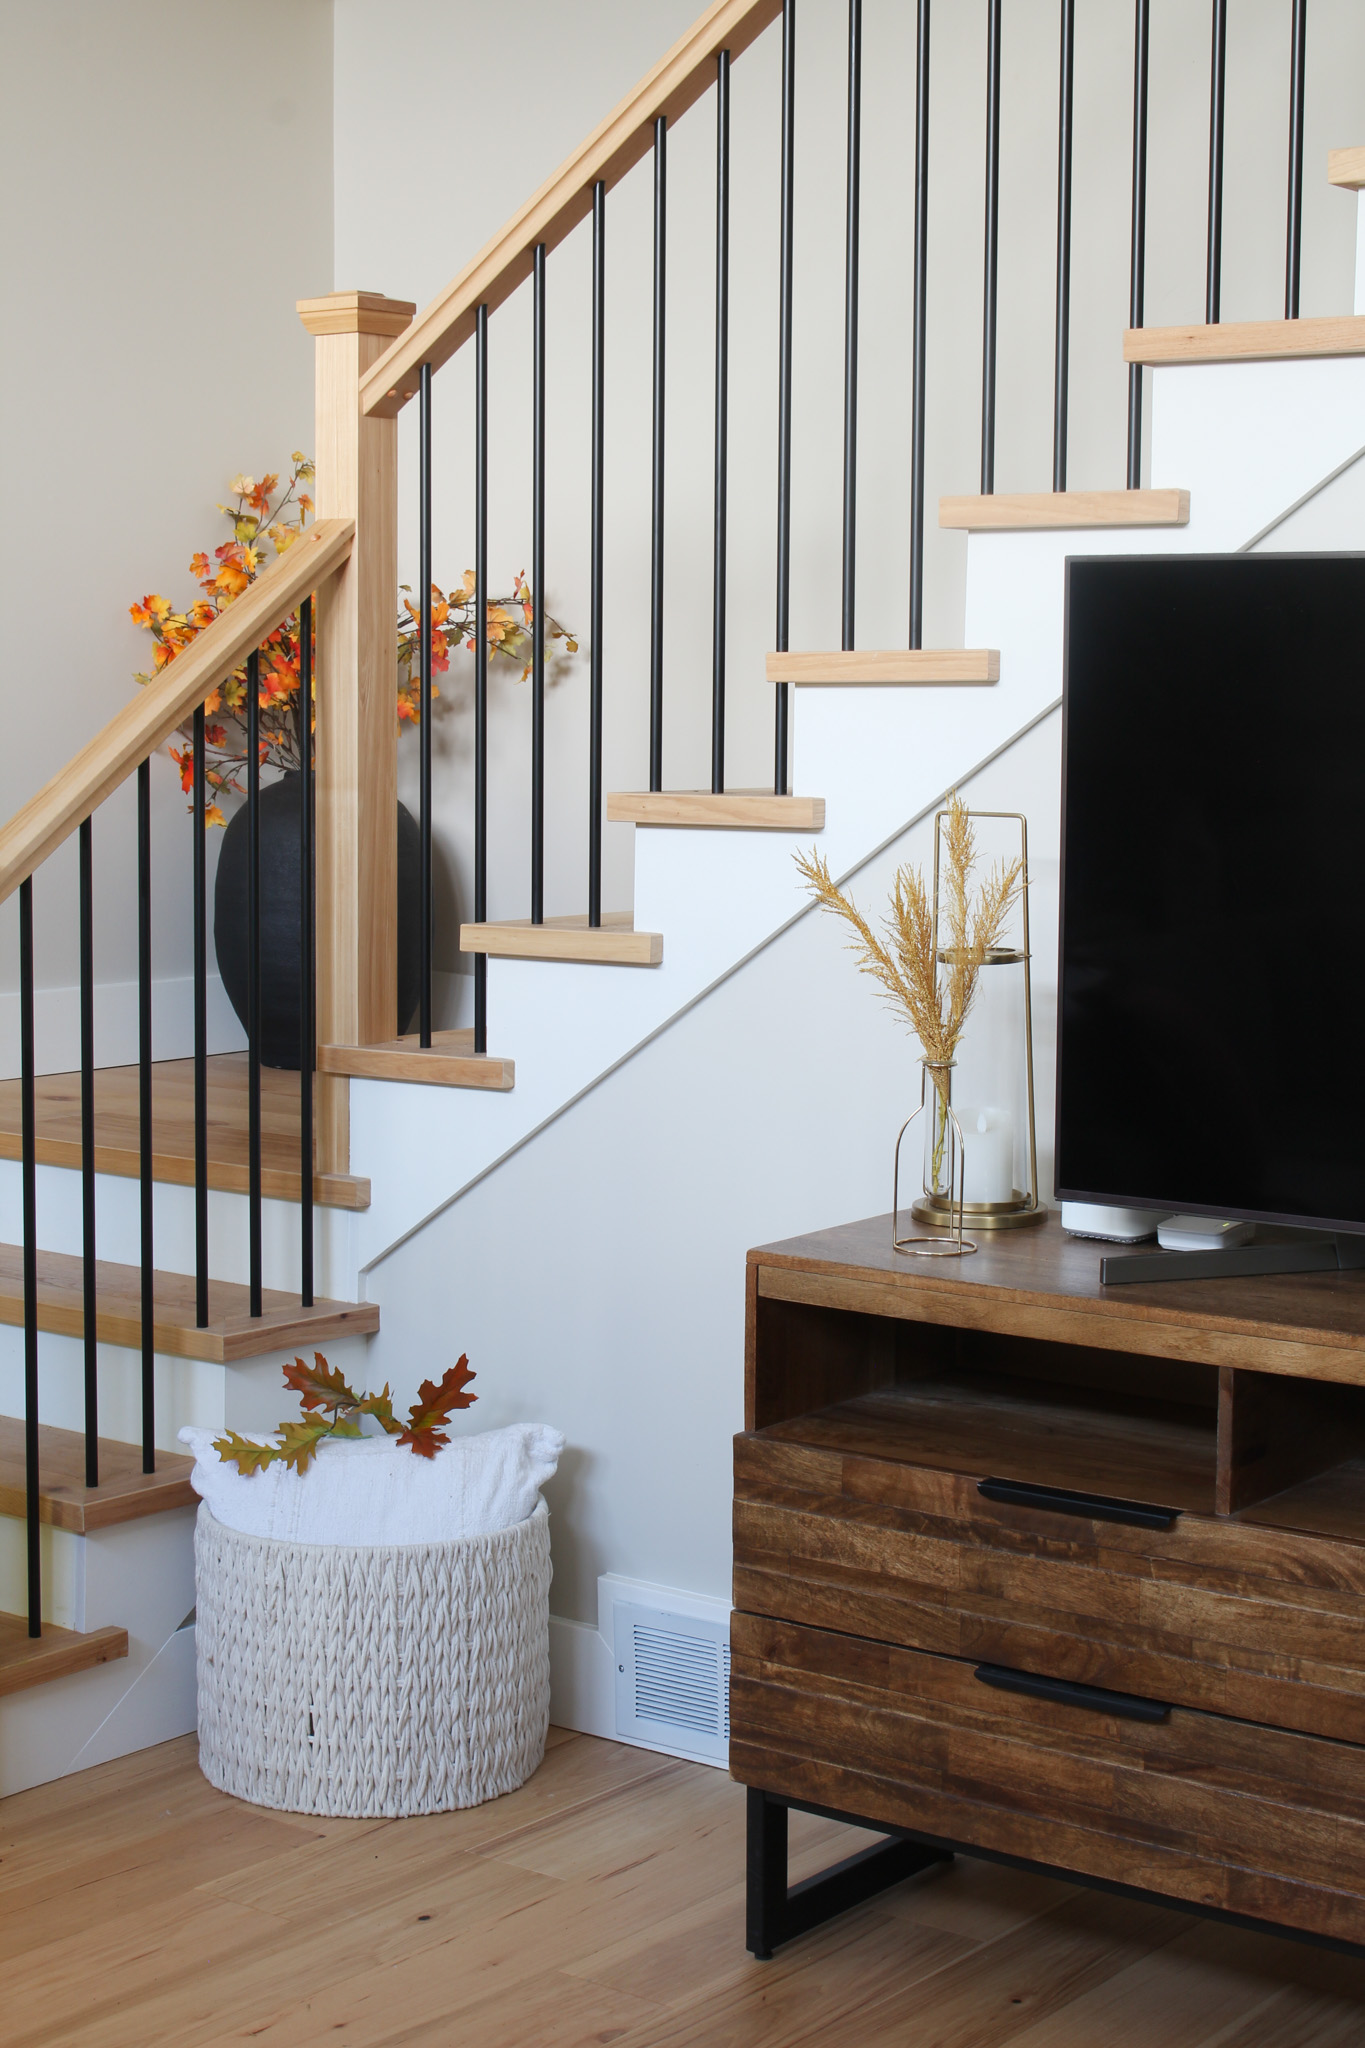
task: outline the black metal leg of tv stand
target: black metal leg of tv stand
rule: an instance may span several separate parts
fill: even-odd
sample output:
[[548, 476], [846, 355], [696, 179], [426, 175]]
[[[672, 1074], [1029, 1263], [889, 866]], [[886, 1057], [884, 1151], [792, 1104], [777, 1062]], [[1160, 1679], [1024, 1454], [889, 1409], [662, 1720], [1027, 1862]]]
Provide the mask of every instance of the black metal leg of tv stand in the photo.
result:
[[751, 1787], [747, 1794], [747, 1948], [759, 1960], [770, 1960], [776, 1948], [884, 1890], [936, 1864], [952, 1861], [951, 1853], [899, 1837], [881, 1841], [795, 1886], [788, 1885], [788, 1802]]
[[1243, 1277], [1324, 1271], [1365, 1270], [1365, 1237], [1346, 1236], [1330, 1241], [1290, 1244], [1247, 1245], [1212, 1251], [1156, 1251], [1104, 1256], [1101, 1260], [1101, 1283], [1107, 1284]]

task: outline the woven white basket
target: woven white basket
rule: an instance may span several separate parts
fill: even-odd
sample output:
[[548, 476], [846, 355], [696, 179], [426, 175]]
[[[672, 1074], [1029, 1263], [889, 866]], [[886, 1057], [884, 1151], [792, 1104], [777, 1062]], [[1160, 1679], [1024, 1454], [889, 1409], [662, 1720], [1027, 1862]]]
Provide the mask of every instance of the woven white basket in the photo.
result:
[[201, 1769], [214, 1786], [239, 1798], [274, 1808], [344, 1817], [399, 1817], [474, 1805], [520, 1786], [542, 1761], [549, 1715], [548, 1597], [551, 1573], [547, 1508], [542, 1500], [524, 1522], [493, 1534], [439, 1544], [355, 1547], [296, 1543], [241, 1534], [222, 1525], [202, 1503], [196, 1525], [198, 1707]]

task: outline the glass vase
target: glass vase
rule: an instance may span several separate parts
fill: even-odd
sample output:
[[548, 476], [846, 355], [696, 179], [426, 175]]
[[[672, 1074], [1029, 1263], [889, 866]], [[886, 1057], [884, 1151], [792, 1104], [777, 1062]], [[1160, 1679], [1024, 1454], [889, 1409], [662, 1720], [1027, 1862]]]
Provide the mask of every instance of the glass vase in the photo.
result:
[[922, 1060], [922, 1077], [924, 1117], [923, 1188], [925, 1198], [946, 1209], [954, 1199], [956, 1183], [961, 1174], [961, 1151], [952, 1114], [952, 1091], [955, 1062], [944, 1063]]

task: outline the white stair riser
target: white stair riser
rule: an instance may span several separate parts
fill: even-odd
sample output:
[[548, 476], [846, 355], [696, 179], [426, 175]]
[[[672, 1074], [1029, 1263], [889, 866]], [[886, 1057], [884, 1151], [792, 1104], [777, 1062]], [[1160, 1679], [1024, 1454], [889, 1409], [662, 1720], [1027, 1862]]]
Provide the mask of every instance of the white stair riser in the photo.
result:
[[[159, 1355], [156, 1360], [156, 1445], [160, 1450], [183, 1452], [176, 1435], [182, 1426], [262, 1432], [297, 1414], [297, 1398], [284, 1389], [283, 1367], [300, 1349], [291, 1346], [228, 1365]], [[40, 1421], [77, 1432], [84, 1428], [84, 1347], [81, 1339], [40, 1332]], [[141, 1443], [141, 1359], [135, 1349], [102, 1344], [99, 1348], [99, 1434], [114, 1441]], [[0, 1325], [0, 1415], [15, 1417], [24, 1413], [24, 1343], [22, 1329]], [[368, 1371], [368, 1338], [357, 1336], [326, 1340], [321, 1347], [330, 1364], [363, 1381]]]
[[[42, 1579], [42, 1620], [68, 1629], [85, 1631], [86, 1591], [85, 1564], [87, 1539], [68, 1531], [45, 1525], [40, 1528], [40, 1560]], [[27, 1544], [25, 1523], [19, 1517], [0, 1515], [0, 1612], [19, 1614], [27, 1612]]]
[[[82, 1180], [77, 1168], [40, 1165], [37, 1171], [38, 1241], [44, 1250], [80, 1256], [82, 1248]], [[96, 1175], [97, 1258], [130, 1265], [140, 1263], [140, 1193], [137, 1181], [120, 1175]], [[318, 1206], [314, 1208], [315, 1292], [337, 1299], [355, 1299], [354, 1212]], [[192, 1187], [157, 1182], [154, 1192], [154, 1261], [159, 1270], [192, 1274], [195, 1266], [195, 1201]], [[211, 1277], [245, 1284], [249, 1277], [249, 1202], [243, 1193], [209, 1190], [209, 1252]], [[300, 1275], [300, 1223], [297, 1203], [265, 1198], [262, 1203], [262, 1284], [296, 1293]], [[22, 1182], [19, 1162], [0, 1160], [0, 1243], [22, 1241]]]
[[1365, 444], [1365, 357], [1345, 357], [1316, 360], [1168, 366], [1152, 373], [1151, 482], [1158, 487], [1178, 484], [1191, 492], [1190, 523], [1156, 552], [1238, 550]]

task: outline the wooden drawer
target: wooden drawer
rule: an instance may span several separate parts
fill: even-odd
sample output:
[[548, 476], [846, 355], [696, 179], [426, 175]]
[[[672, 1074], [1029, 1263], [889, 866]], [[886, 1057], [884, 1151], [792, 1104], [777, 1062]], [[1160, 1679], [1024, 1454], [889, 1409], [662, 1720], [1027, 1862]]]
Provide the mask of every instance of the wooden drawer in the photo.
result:
[[731, 1768], [736, 1779], [772, 1792], [922, 1831], [942, 1840], [1017, 1856], [1349, 1941], [1365, 1941], [1365, 1750], [1177, 1708], [1153, 1722], [998, 1690], [978, 1678], [972, 1663], [738, 1612], [732, 1623]]
[[752, 1434], [736, 1439], [734, 1601], [739, 1609], [955, 1657], [996, 1663], [1141, 1694], [1220, 1714], [1365, 1745], [1365, 1546], [1227, 1517], [1184, 1512], [1162, 1530], [983, 1498], [977, 1476]]

